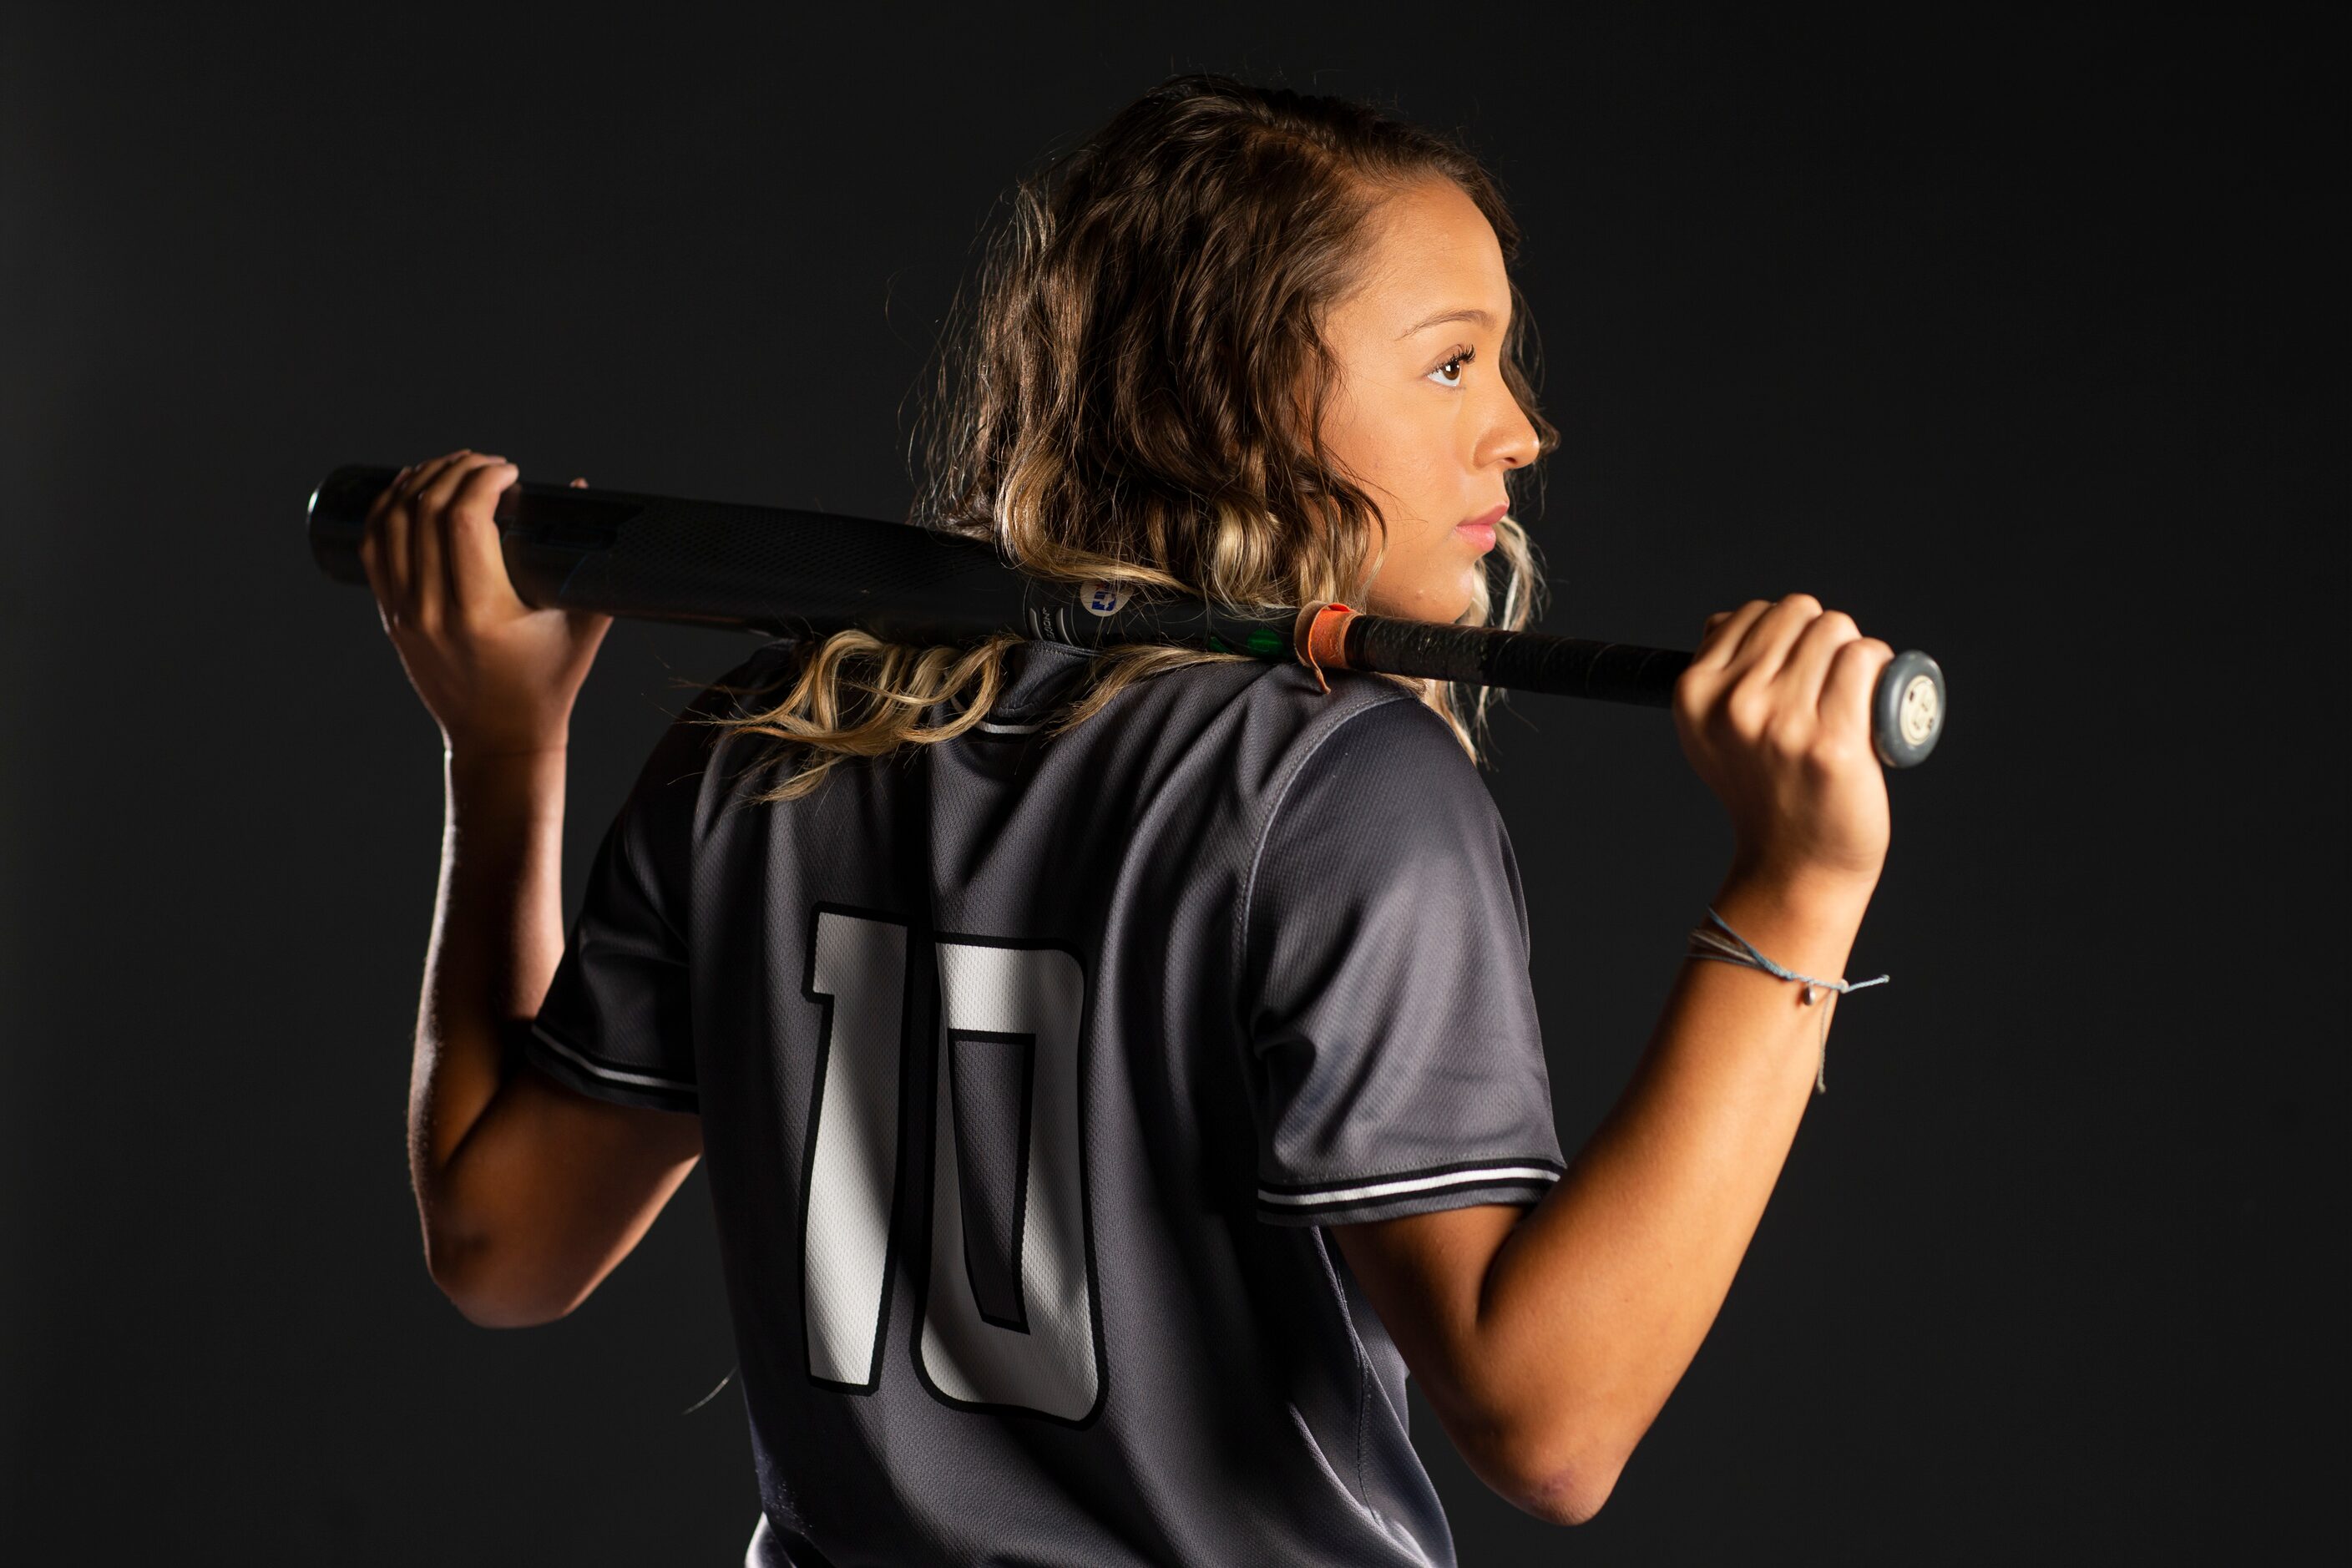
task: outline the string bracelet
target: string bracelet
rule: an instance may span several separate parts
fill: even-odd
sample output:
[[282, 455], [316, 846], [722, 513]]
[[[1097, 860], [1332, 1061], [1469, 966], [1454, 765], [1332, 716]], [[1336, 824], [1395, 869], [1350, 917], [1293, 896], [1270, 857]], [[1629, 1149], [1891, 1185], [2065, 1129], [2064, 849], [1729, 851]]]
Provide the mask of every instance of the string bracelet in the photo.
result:
[[[1802, 984], [1802, 1005], [1814, 1005], [1822, 991], [1834, 991], [1841, 994], [1890, 981], [1886, 973], [1869, 980], [1820, 979], [1793, 973], [1766, 957], [1732, 929], [1710, 906], [1706, 914], [1719, 931], [1696, 926], [1689, 933], [1692, 945], [1685, 956], [1759, 969], [1779, 978]], [[1822, 1013], [1815, 1092], [1826, 1093], [1826, 1033], [1828, 1014]]]

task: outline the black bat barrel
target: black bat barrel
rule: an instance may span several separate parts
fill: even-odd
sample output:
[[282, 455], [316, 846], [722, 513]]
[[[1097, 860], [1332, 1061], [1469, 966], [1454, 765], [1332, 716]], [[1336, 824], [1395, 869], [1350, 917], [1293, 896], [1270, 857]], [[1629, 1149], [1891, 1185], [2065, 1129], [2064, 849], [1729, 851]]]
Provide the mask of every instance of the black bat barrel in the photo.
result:
[[[784, 636], [822, 635], [854, 626], [891, 642], [958, 644], [1004, 631], [1091, 647], [1160, 641], [1282, 661], [1299, 657], [1296, 615], [1234, 616], [1205, 604], [1101, 582], [1075, 585], [1030, 577], [1003, 562], [991, 543], [906, 524], [746, 504], [712, 502], [536, 482], [516, 482], [495, 503], [506, 570], [524, 604]], [[1360, 669], [1665, 708], [1691, 653], [1357, 614], [1346, 626], [1339, 663]], [[1882, 674], [1874, 700], [1874, 737], [1881, 761], [1898, 768], [1923, 761], [1940, 735], [1944, 712], [1942, 673], [1924, 653], [1903, 653]], [[397, 475], [389, 468], [337, 468], [311, 495], [307, 529], [315, 560], [331, 578], [365, 584], [359, 548], [368, 510]]]
[[[1023, 580], [983, 544], [901, 524], [769, 507], [701, 501], [525, 481], [508, 487], [494, 509], [505, 563], [518, 595], [530, 606], [594, 610], [631, 618], [686, 623], [777, 635], [860, 626], [887, 640], [950, 643], [1023, 625]], [[314, 556], [330, 577], [364, 584], [358, 551], [367, 512], [396, 470], [346, 466], [329, 475], [310, 501], [310, 536]]]
[[[502, 493], [494, 510], [504, 561], [519, 597], [535, 608], [562, 607], [779, 636], [822, 635], [855, 626], [887, 641], [963, 644], [1003, 630], [1092, 647], [1129, 641], [1178, 642], [1270, 658], [1289, 658], [1292, 616], [1237, 616], [1105, 584], [1072, 584], [1032, 578], [1013, 568], [987, 543], [907, 524], [759, 505], [715, 502], [520, 481]], [[347, 466], [331, 473], [312, 496], [308, 528], [314, 558], [331, 578], [364, 584], [359, 549], [368, 510], [396, 470]]]

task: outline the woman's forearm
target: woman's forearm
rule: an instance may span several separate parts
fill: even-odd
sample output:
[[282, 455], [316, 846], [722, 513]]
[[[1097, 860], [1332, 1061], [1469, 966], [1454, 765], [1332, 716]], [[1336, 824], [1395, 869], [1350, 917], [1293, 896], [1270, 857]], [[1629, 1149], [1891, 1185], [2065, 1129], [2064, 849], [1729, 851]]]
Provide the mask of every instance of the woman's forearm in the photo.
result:
[[[1486, 1274], [1477, 1330], [1478, 1362], [1508, 1385], [1496, 1395], [1514, 1429], [1536, 1435], [1534, 1447], [1558, 1485], [1603, 1495], [1689, 1364], [1715, 1318], [1768, 1201], [1815, 1083], [1818, 1044], [1836, 992], [1802, 1006], [1801, 985], [1730, 963], [1688, 960], [1677, 976], [1658, 1025], [1626, 1090], [1560, 1183], [1507, 1234]], [[1842, 977], [1871, 889], [1841, 883], [1801, 885], [1783, 878], [1733, 877], [1712, 902], [1724, 920], [1765, 955], [1799, 974]]]
[[561, 863], [566, 751], [560, 743], [538, 751], [473, 755], [445, 752], [446, 809], [440, 878], [415, 1033], [408, 1110], [409, 1158], [430, 1265], [436, 1278], [448, 1279], [483, 1239], [470, 1232], [453, 1172], [467, 1137], [499, 1089], [514, 1050], [537, 1014], [562, 951]]

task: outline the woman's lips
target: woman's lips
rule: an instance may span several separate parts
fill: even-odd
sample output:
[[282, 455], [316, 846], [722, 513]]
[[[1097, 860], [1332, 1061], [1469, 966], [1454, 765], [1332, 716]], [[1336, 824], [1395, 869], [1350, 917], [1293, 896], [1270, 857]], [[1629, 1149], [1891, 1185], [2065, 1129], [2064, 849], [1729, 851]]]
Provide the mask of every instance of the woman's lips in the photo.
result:
[[1457, 524], [1455, 531], [1475, 544], [1482, 552], [1492, 549], [1496, 542], [1495, 527], [1508, 510], [1507, 502]]

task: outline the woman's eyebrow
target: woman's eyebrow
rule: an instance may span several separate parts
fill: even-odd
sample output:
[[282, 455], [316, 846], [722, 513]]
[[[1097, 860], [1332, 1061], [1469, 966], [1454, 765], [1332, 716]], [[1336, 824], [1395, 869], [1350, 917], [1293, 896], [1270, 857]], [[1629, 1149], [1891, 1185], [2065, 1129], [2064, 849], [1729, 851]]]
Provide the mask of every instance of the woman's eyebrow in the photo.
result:
[[1400, 339], [1434, 325], [1461, 321], [1473, 321], [1484, 327], [1491, 327], [1493, 318], [1482, 309], [1458, 309], [1433, 315], [1413, 325], [1399, 335]]

